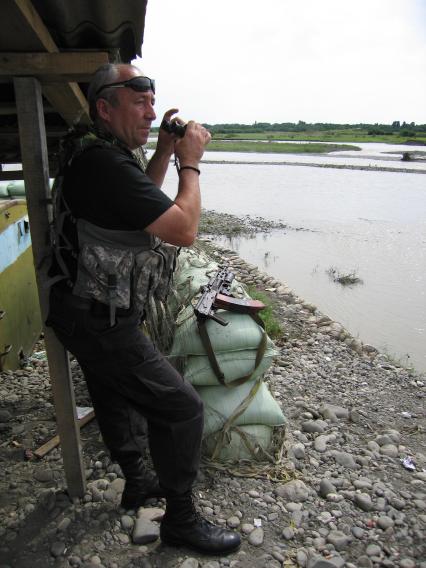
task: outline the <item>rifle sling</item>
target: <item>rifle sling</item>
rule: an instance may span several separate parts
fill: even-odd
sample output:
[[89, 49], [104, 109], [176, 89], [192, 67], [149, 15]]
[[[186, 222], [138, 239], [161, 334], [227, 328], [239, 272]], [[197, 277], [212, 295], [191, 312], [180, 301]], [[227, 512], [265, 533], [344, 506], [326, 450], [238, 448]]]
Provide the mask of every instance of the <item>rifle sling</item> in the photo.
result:
[[257, 349], [255, 364], [253, 370], [248, 374], [236, 379], [229, 383], [225, 383], [225, 376], [221, 369], [212, 346], [206, 326], [206, 319], [197, 318], [197, 323], [202, 343], [208, 357], [211, 366], [220, 384], [227, 387], [239, 386], [249, 380], [260, 364], [264, 356], [267, 345], [267, 334], [264, 328], [264, 324], [260, 317], [255, 313], [249, 314], [263, 330], [262, 336]]
[[216, 460], [227, 439], [229, 443], [231, 438], [230, 430], [239, 416], [245, 412], [252, 401], [255, 397], [262, 383], [262, 378], [258, 378], [253, 385], [250, 391], [246, 397], [231, 414], [224, 424], [221, 431], [218, 434], [217, 441], [211, 459]]
[[253, 370], [248, 374], [242, 377], [231, 382], [226, 386], [237, 386], [242, 384], [249, 380], [260, 364], [262, 360], [266, 350], [267, 344], [267, 335], [266, 331], [263, 331], [261, 339], [258, 346], [256, 355], [255, 364]]
[[203, 345], [209, 360], [211, 366], [217, 378], [222, 385], [226, 387], [224, 374], [221, 370], [214, 352], [206, 326], [206, 319], [197, 318], [197, 322], [200, 335]]

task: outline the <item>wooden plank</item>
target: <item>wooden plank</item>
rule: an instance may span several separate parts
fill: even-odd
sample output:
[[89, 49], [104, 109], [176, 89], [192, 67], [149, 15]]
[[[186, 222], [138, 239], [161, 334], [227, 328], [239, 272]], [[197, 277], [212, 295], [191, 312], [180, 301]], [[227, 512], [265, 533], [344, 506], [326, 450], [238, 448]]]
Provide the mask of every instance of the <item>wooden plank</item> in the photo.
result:
[[39, 47], [49, 52], [57, 52], [59, 51], [52, 37], [32, 3], [31, 0], [12, 0], [15, 10], [24, 21], [22, 22], [23, 26], [20, 32], [25, 35], [30, 34], [35, 37]]
[[4, 171], [0, 171], [0, 181], [5, 181], [20, 180], [24, 179], [23, 172], [22, 170], [2, 170]]
[[[43, 91], [45, 96], [49, 102], [65, 120], [67, 124], [71, 126], [80, 120], [84, 124], [90, 124], [90, 120], [88, 106], [86, 99], [77, 83], [71, 81], [71, 83], [55, 85], [46, 85]], [[14, 20], [18, 19], [21, 28], [20, 33], [31, 36], [31, 41], [34, 51], [46, 51], [50, 53], [58, 53], [59, 50], [44, 23], [30, 0], [12, 0], [13, 4], [9, 7], [13, 12]]]
[[[16, 105], [15, 104], [11, 102], [7, 103], [1, 103], [0, 101], [0, 116], [12, 115], [16, 115], [17, 113]], [[55, 113], [56, 111], [50, 105], [46, 104], [44, 104], [44, 114]], [[1, 80], [0, 78], [0, 82], [1, 84]]]
[[[42, 318], [44, 323], [48, 310], [48, 290], [45, 286], [49, 264], [46, 260], [49, 252], [49, 224], [51, 220], [51, 212], [46, 204], [46, 199], [50, 198], [49, 171], [41, 89], [40, 83], [35, 78], [15, 78], [14, 82], [17, 107], [21, 149], [28, 210], [36, 275]], [[47, 354], [57, 422], [57, 430], [61, 440], [62, 455], [69, 494], [73, 496], [83, 496], [85, 489], [85, 478], [80, 446], [79, 429], [77, 425], [75, 400], [70, 370], [68, 354], [58, 340], [50, 327], [44, 327], [45, 345]]]
[[[34, 455], [39, 458], [43, 458], [49, 452], [60, 444], [60, 435], [55, 435], [54, 437], [34, 451]], [[94, 411], [93, 410], [79, 420], [78, 418], [78, 425], [80, 429], [95, 417]]]
[[91, 124], [91, 120], [89, 114], [89, 107], [86, 99], [77, 83], [67, 83], [69, 84], [44, 85], [43, 90], [43, 94], [49, 102], [63, 118], [70, 127], [78, 122], [81, 124]]
[[11, 77], [16, 76], [32, 76], [37, 77], [43, 83], [49, 82], [53, 83], [64, 82], [89, 82], [96, 69], [109, 61], [107, 52], [76, 52], [54, 53], [0, 53], [0, 77], [5, 76]]

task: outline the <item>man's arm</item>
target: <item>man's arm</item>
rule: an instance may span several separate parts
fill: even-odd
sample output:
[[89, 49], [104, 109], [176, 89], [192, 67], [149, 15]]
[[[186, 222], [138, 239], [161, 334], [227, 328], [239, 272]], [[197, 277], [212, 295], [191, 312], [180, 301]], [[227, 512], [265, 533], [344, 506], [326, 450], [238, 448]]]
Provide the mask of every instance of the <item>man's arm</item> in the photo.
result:
[[197, 234], [201, 208], [201, 201], [198, 174], [194, 170], [185, 169], [179, 175], [179, 183], [177, 195], [172, 206], [145, 229], [148, 232], [157, 236], [168, 243], [178, 246], [190, 246], [194, 241]]
[[[159, 237], [166, 242], [179, 246], [188, 246], [192, 244], [197, 234], [201, 208], [201, 202], [199, 180], [199, 174], [193, 169], [182, 169], [179, 174], [178, 192], [172, 206], [144, 230]], [[211, 137], [209, 132], [199, 124], [192, 121], [187, 124], [185, 136], [175, 142], [175, 154], [179, 161], [181, 167], [185, 166], [198, 167], [205, 148]]]
[[161, 152], [156, 150], [150, 160], [146, 169], [146, 173], [155, 184], [159, 188], [161, 188], [168, 168], [171, 156], [173, 153], [173, 149], [171, 153]]

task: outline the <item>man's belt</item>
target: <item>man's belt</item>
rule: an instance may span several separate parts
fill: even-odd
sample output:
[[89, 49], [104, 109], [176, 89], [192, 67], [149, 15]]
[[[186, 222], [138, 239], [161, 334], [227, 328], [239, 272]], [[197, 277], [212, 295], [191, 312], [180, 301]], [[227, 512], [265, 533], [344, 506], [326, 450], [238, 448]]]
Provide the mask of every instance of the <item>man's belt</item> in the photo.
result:
[[[53, 292], [66, 304], [76, 309], [89, 311], [96, 316], [110, 316], [110, 306], [96, 300], [84, 298], [65, 291], [53, 290]], [[114, 312], [118, 315], [129, 315], [132, 311], [131, 307], [127, 309], [123, 308], [116, 308]]]

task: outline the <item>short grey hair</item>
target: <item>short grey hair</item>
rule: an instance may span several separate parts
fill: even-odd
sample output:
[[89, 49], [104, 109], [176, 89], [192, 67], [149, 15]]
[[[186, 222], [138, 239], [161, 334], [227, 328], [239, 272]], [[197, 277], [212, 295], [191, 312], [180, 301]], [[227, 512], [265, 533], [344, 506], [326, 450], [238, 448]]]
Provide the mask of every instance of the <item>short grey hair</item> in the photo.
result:
[[100, 95], [97, 95], [98, 90], [105, 85], [121, 81], [120, 80], [121, 70], [125, 68], [132, 68], [137, 71], [139, 75], [143, 76], [140, 69], [135, 65], [120, 63], [113, 64], [111, 63], [107, 63], [98, 68], [95, 72], [90, 83], [88, 90], [87, 97], [89, 105], [89, 114], [95, 125], [98, 120], [98, 116], [96, 103], [99, 98], [102, 98], [106, 100], [113, 106], [118, 106], [118, 99], [117, 90], [113, 88], [109, 89], [108, 88], [104, 89]]
[[[96, 94], [100, 88], [105, 85], [119, 81], [120, 71], [120, 65], [107, 63], [97, 69], [93, 76], [88, 89], [87, 97], [89, 105], [89, 111], [91, 119], [96, 123], [98, 118], [96, 103], [96, 101], [101, 97]], [[101, 96], [115, 107], [118, 101], [116, 89], [104, 89]]]

